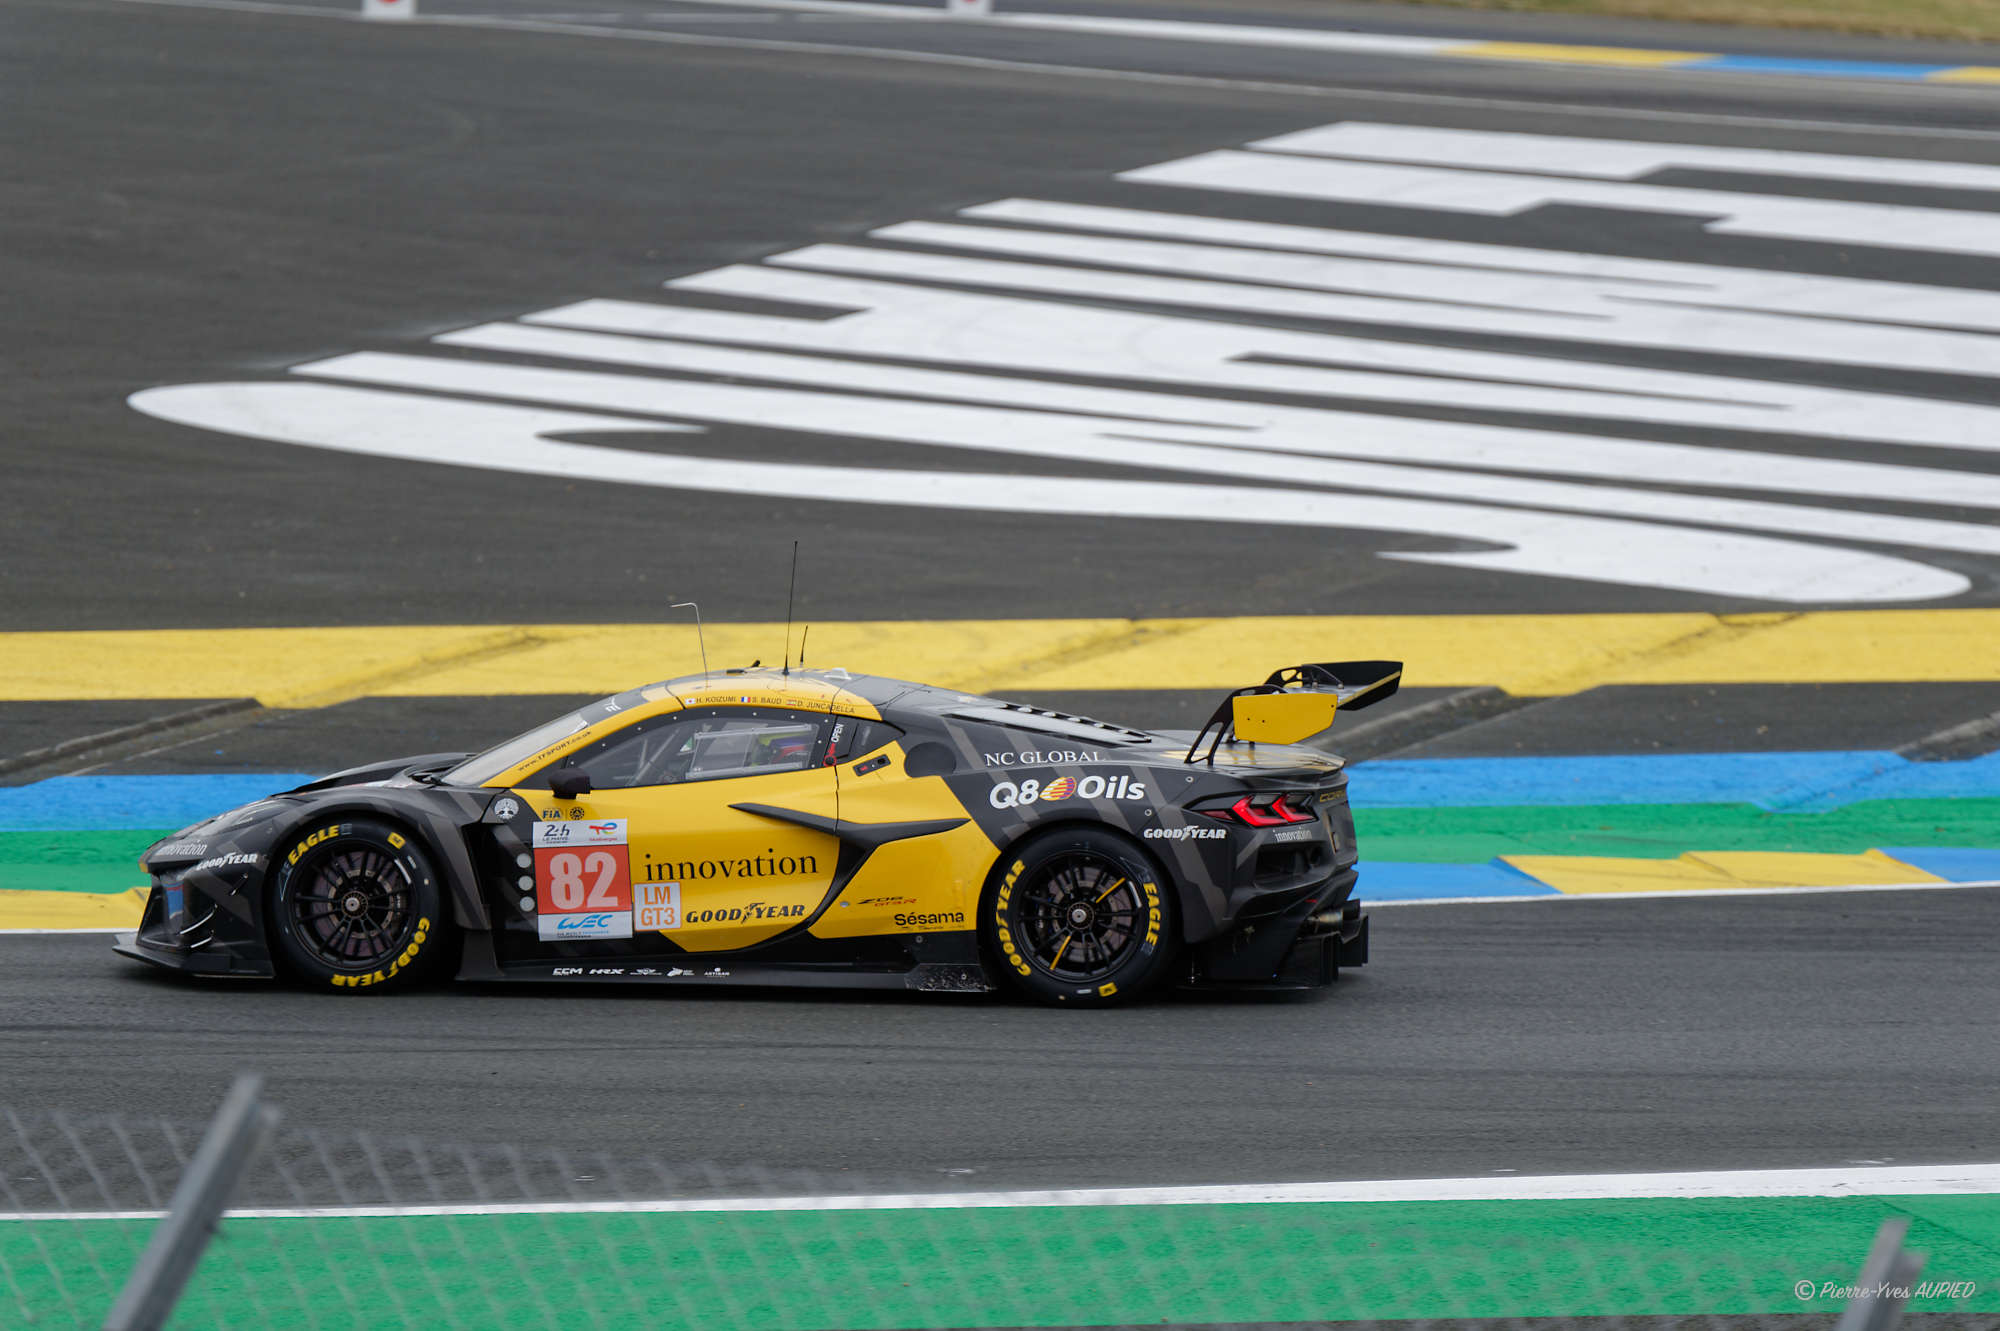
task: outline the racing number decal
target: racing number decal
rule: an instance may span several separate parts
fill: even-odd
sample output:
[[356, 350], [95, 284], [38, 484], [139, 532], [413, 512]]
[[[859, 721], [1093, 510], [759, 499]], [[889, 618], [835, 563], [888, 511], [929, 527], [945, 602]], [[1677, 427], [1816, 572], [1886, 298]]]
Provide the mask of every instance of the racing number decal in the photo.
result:
[[629, 909], [629, 864], [625, 847], [613, 849], [567, 850], [542, 850], [537, 852], [537, 877], [540, 909], [555, 912], [597, 911]]
[[633, 937], [633, 899], [625, 819], [536, 823], [533, 830], [534, 864], [538, 936], [549, 941]]

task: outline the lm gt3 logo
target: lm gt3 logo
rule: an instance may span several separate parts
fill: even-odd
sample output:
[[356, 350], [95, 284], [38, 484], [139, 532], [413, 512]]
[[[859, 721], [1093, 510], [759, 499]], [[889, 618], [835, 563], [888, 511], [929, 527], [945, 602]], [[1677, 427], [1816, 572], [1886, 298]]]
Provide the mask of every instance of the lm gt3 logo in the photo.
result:
[[1124, 800], [1143, 800], [1147, 793], [1146, 785], [1121, 774], [1114, 777], [1090, 775], [1078, 780], [1061, 776], [1044, 784], [1033, 777], [1019, 782], [998, 782], [989, 793], [989, 804], [996, 809], [1024, 807], [1039, 801], [1050, 802], [1072, 798]]

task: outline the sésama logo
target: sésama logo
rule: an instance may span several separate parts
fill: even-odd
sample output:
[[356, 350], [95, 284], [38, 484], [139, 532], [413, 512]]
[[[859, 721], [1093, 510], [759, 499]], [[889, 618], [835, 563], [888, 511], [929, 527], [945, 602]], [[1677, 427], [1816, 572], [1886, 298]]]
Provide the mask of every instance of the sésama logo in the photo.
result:
[[1044, 784], [1033, 777], [1020, 782], [998, 782], [989, 793], [989, 803], [995, 810], [1027, 806], [1038, 801], [1049, 802], [1072, 798], [1126, 800], [1143, 800], [1146, 796], [1146, 785], [1123, 775], [1112, 777], [1091, 775], [1078, 780], [1067, 777], [1059, 777]]

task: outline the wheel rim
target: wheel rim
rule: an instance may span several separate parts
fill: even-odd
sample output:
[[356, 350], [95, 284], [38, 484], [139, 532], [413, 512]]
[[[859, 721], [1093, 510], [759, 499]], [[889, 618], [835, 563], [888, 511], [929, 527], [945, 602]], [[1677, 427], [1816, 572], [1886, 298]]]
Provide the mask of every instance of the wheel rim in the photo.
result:
[[413, 928], [415, 884], [407, 864], [374, 844], [334, 842], [305, 866], [289, 905], [290, 916], [301, 942], [320, 962], [341, 971], [367, 971], [387, 963], [403, 949]]
[[1020, 896], [1019, 928], [1030, 961], [1047, 975], [1063, 983], [1095, 983], [1118, 971], [1144, 944], [1148, 909], [1137, 881], [1118, 860], [1091, 851], [1074, 851], [1059, 855], [1040, 868]]

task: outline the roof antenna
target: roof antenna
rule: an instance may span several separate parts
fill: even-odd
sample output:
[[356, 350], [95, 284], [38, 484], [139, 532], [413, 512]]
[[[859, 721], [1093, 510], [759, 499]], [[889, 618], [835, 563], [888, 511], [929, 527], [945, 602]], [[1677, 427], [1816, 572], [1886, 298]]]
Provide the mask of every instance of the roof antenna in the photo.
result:
[[789, 674], [789, 633], [793, 618], [793, 609], [795, 601], [796, 575], [799, 542], [795, 539], [792, 555], [790, 582], [788, 594], [787, 622], [785, 632], [785, 659], [783, 673], [787, 678]]
[[698, 604], [691, 601], [683, 603], [674, 603], [670, 608], [690, 608], [694, 610], [697, 625], [698, 641], [700, 645], [703, 664], [704, 683], [708, 682], [709, 672], [705, 649], [705, 641]]

